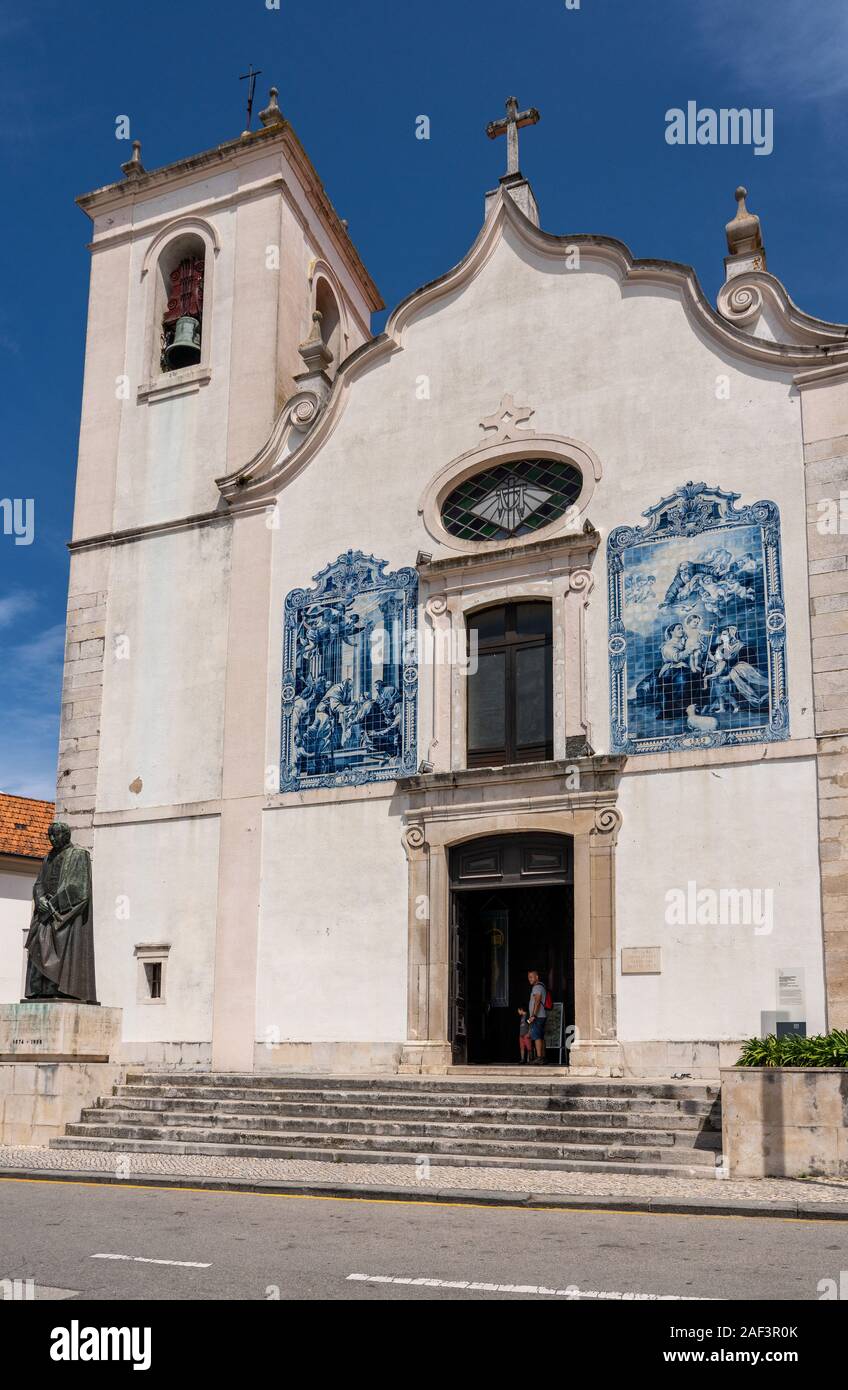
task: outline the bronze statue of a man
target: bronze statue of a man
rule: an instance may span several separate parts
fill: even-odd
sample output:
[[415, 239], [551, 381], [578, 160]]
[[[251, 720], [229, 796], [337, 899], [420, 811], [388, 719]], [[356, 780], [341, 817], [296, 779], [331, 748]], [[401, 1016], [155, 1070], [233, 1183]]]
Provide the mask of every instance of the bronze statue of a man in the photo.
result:
[[33, 889], [34, 908], [26, 945], [28, 960], [25, 991], [27, 1000], [69, 1000], [96, 1004], [93, 935], [91, 860], [88, 850], [72, 845], [70, 828], [62, 822], [53, 822], [47, 830], [52, 849], [44, 859]]

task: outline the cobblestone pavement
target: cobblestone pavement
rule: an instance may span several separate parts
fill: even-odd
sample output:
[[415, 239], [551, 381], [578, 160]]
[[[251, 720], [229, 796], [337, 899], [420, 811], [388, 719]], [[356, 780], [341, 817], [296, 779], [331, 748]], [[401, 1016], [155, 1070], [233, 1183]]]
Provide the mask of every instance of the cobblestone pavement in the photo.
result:
[[116, 1154], [96, 1151], [0, 1146], [0, 1170], [42, 1171], [113, 1172], [130, 1182], [148, 1175], [239, 1179], [375, 1187], [404, 1187], [416, 1191], [449, 1189], [605, 1197], [718, 1199], [724, 1201], [788, 1201], [848, 1203], [848, 1180], [818, 1178], [802, 1179], [724, 1180], [631, 1174], [566, 1172], [479, 1167], [428, 1166], [411, 1164], [350, 1163], [149, 1153]]

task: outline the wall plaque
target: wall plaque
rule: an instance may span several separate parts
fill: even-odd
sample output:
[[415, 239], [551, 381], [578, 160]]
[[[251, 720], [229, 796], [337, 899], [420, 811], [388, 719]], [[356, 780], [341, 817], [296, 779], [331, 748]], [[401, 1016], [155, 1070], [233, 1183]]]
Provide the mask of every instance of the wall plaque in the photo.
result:
[[797, 967], [784, 967], [777, 970], [777, 1005], [778, 1011], [785, 1011], [798, 1018], [803, 1018], [806, 1012], [805, 1003], [805, 973], [803, 968]]
[[621, 947], [621, 975], [661, 974], [661, 949], [658, 945], [649, 947]]

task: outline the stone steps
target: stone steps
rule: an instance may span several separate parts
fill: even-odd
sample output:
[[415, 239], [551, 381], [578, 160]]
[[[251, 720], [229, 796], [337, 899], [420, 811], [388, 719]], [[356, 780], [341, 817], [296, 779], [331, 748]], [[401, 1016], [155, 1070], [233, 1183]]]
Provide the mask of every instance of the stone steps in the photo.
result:
[[344, 1091], [355, 1093], [414, 1093], [442, 1096], [458, 1093], [477, 1096], [512, 1095], [523, 1097], [530, 1095], [610, 1096], [643, 1099], [717, 1099], [720, 1091], [719, 1083], [689, 1081], [547, 1078], [547, 1068], [516, 1067], [514, 1079], [498, 1075], [490, 1081], [476, 1076], [472, 1079], [449, 1076], [401, 1076], [386, 1073], [373, 1076], [320, 1076], [289, 1073], [177, 1072], [173, 1071], [130, 1073], [125, 1086], [141, 1089], [144, 1093], [157, 1086], [197, 1089], [222, 1088], [253, 1092], [267, 1089], [328, 1095]]
[[262, 1131], [247, 1131], [175, 1127], [162, 1130], [80, 1124], [68, 1126], [66, 1135], [50, 1142], [52, 1148], [105, 1148], [119, 1154], [143, 1145], [148, 1151], [220, 1154], [270, 1158], [312, 1158], [327, 1161], [344, 1153], [350, 1161], [372, 1161], [372, 1155], [380, 1154], [380, 1161], [413, 1164], [423, 1156], [440, 1163], [447, 1157], [457, 1157], [471, 1166], [480, 1158], [501, 1158], [505, 1166], [524, 1167], [529, 1159], [541, 1160], [540, 1167], [555, 1166], [559, 1160], [599, 1161], [610, 1160], [632, 1165], [659, 1165], [678, 1173], [683, 1167], [706, 1169], [711, 1174], [715, 1164], [714, 1153], [687, 1147], [640, 1146], [611, 1143], [568, 1143], [524, 1142], [520, 1148], [508, 1141], [473, 1138], [445, 1138], [380, 1135], [370, 1136], [343, 1134], [269, 1134]]
[[426, 1159], [438, 1164], [713, 1176], [721, 1141], [718, 1086], [706, 1083], [547, 1078], [540, 1071], [524, 1077], [324, 1077], [262, 1074], [152, 1072], [135, 1076], [83, 1112], [50, 1147], [66, 1150], [85, 1148], [117, 1153], [169, 1153], [415, 1165]]
[[[91, 1137], [84, 1139], [60, 1138], [51, 1141], [51, 1148], [66, 1150], [83, 1149], [119, 1154], [154, 1153], [204, 1155], [212, 1157], [267, 1158], [345, 1163], [418, 1164], [423, 1156], [411, 1150], [400, 1155], [396, 1151], [331, 1149], [302, 1146], [280, 1149], [217, 1142], [213, 1144], [189, 1144], [158, 1139], [154, 1141], [101, 1139]], [[621, 1158], [605, 1157], [594, 1149], [591, 1158], [575, 1159], [537, 1159], [480, 1155], [438, 1154], [438, 1166], [516, 1169], [535, 1171], [559, 1171], [633, 1173], [658, 1176], [713, 1178], [714, 1165], [700, 1162], [690, 1166], [682, 1163], [644, 1162], [635, 1160], [631, 1152]]]
[[[223, 1114], [211, 1115], [185, 1113], [181, 1110], [152, 1112], [119, 1111], [90, 1108], [83, 1111], [80, 1124], [88, 1131], [111, 1137], [125, 1132], [139, 1138], [154, 1138], [157, 1129], [178, 1128], [182, 1131], [206, 1130], [288, 1135], [305, 1134], [318, 1143], [324, 1136], [330, 1143], [338, 1136], [380, 1136], [415, 1139], [417, 1144], [427, 1138], [498, 1140], [523, 1147], [530, 1143], [606, 1143], [612, 1138], [616, 1144], [691, 1147], [696, 1143], [714, 1150], [720, 1147], [720, 1134], [711, 1131], [703, 1135], [696, 1129], [611, 1128], [603, 1125], [579, 1126], [572, 1123], [552, 1125], [539, 1122], [510, 1124], [494, 1120], [476, 1121], [466, 1118], [452, 1121], [345, 1118], [316, 1116], [309, 1117]], [[78, 1134], [79, 1126], [68, 1126], [68, 1134]]]
[[642, 1109], [575, 1108], [571, 1106], [545, 1109], [494, 1104], [462, 1106], [400, 1105], [372, 1103], [323, 1103], [230, 1099], [207, 1100], [175, 1095], [150, 1097], [125, 1096], [121, 1087], [121, 1094], [103, 1098], [97, 1103], [100, 1115], [147, 1117], [177, 1112], [189, 1119], [193, 1115], [259, 1117], [273, 1116], [290, 1118], [292, 1122], [320, 1118], [344, 1121], [380, 1119], [387, 1121], [433, 1123], [454, 1122], [555, 1126], [562, 1125], [653, 1128], [694, 1131], [714, 1128], [709, 1106], [697, 1111]]
[[338, 1090], [293, 1090], [264, 1088], [250, 1095], [245, 1087], [205, 1086], [199, 1094], [195, 1086], [144, 1085], [133, 1083], [118, 1087], [116, 1096], [104, 1098], [100, 1104], [121, 1108], [132, 1103], [142, 1108], [156, 1108], [164, 1102], [179, 1102], [181, 1106], [217, 1108], [225, 1105], [232, 1110], [233, 1105], [282, 1107], [289, 1113], [308, 1113], [318, 1109], [325, 1113], [346, 1111], [356, 1107], [379, 1108], [385, 1113], [394, 1108], [402, 1115], [415, 1108], [431, 1111], [448, 1110], [465, 1113], [471, 1108], [542, 1111], [547, 1114], [571, 1111], [614, 1111], [663, 1115], [708, 1116], [716, 1103], [715, 1099], [686, 1099], [573, 1094], [551, 1095], [544, 1093], [507, 1093], [453, 1092], [443, 1095], [432, 1092], [387, 1093], [378, 1087], [369, 1092]]

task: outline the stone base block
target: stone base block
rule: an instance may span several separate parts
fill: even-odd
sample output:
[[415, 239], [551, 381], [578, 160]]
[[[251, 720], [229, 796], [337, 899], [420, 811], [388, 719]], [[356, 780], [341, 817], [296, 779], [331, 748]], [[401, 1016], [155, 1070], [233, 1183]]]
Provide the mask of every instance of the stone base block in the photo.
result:
[[66, 1124], [78, 1122], [83, 1110], [124, 1080], [124, 1068], [121, 1064], [80, 1061], [55, 1063], [35, 1062], [0, 1062], [0, 1144], [15, 1146], [46, 1146], [50, 1139], [63, 1135]]
[[569, 1068], [572, 1075], [642, 1078], [682, 1078], [718, 1080], [722, 1067], [730, 1067], [738, 1060], [743, 1042], [730, 1040], [662, 1041], [592, 1040], [576, 1042], [569, 1054]]
[[724, 1158], [731, 1178], [828, 1176], [848, 1179], [848, 1068], [729, 1068], [721, 1070], [723, 1146]]
[[154, 1070], [212, 1070], [212, 1041], [203, 1042], [183, 1041], [172, 1042], [149, 1040], [123, 1040], [120, 1057], [129, 1065]]
[[622, 1075], [621, 1044], [615, 1040], [602, 1040], [582, 1041], [573, 1044], [568, 1055], [569, 1073], [578, 1076], [594, 1076], [617, 1077]]
[[26, 1001], [15, 1004], [0, 1004], [0, 1062], [23, 1060], [58, 1062], [82, 1060], [105, 1062], [116, 1059], [120, 1051], [122, 1009], [57, 1000], [53, 1001]]
[[442, 1041], [407, 1041], [403, 1045], [397, 1071], [402, 1074], [445, 1073], [452, 1065], [452, 1049], [450, 1043]]
[[400, 1044], [390, 1042], [337, 1042], [319, 1041], [291, 1042], [287, 1041], [269, 1045], [257, 1043], [254, 1050], [254, 1069], [258, 1071], [347, 1075], [355, 1073], [395, 1073], [398, 1069]]

